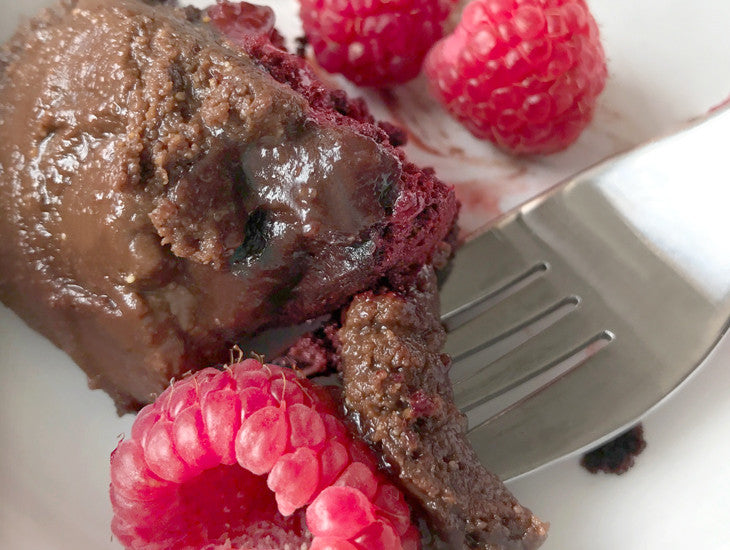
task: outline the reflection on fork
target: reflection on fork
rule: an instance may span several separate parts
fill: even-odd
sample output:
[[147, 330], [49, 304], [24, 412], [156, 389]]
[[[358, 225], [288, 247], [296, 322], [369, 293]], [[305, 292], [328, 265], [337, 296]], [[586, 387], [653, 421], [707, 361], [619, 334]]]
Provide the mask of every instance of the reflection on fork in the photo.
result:
[[590, 169], [503, 219], [495, 228], [467, 242], [457, 253], [452, 270], [442, 289], [442, 319], [449, 333], [447, 351], [453, 358], [452, 376], [456, 401], [469, 418], [471, 441], [488, 467], [505, 478], [516, 476], [560, 457], [604, 440], [632, 423], [678, 386], [700, 363], [728, 327], [730, 301], [730, 219], [719, 211], [730, 204], [730, 175], [724, 155], [730, 136], [730, 111], [723, 111], [680, 133], [649, 144]]

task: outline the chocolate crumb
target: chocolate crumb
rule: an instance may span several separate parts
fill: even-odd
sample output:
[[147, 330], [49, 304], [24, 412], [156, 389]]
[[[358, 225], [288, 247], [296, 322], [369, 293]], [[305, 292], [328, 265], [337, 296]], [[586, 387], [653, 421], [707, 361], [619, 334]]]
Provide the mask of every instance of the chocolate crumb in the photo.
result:
[[320, 375], [335, 372], [339, 364], [339, 342], [337, 334], [339, 323], [331, 322], [326, 325], [310, 333], [304, 335], [280, 357], [273, 360], [273, 363], [283, 367], [295, 368], [300, 371], [306, 376]]
[[635, 464], [635, 458], [646, 448], [646, 443], [642, 424], [638, 424], [605, 444], [585, 454], [581, 460], [581, 464], [585, 469], [594, 474], [600, 471], [619, 475], [628, 471]]

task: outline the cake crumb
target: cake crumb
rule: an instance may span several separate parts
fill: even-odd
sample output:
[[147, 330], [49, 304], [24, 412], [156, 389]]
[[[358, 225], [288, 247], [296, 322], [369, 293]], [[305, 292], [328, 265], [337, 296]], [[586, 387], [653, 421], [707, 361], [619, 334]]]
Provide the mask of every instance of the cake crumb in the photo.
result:
[[605, 444], [583, 455], [580, 465], [594, 475], [600, 471], [620, 475], [628, 471], [635, 463], [635, 457], [642, 453], [646, 446], [642, 424], [638, 424]]

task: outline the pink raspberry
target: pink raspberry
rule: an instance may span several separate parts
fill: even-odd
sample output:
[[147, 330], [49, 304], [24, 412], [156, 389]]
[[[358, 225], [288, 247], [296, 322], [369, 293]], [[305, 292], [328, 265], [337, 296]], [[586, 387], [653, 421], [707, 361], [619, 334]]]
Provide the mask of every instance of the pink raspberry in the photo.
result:
[[415, 77], [420, 71], [423, 59], [430, 48], [443, 35], [443, 24], [456, 0], [362, 0], [354, 1], [330, 0], [301, 0], [301, 16], [305, 32], [320, 65], [330, 72], [342, 74], [356, 84], [363, 86], [384, 87], [403, 83]]
[[489, 139], [503, 149], [517, 154], [550, 153], [563, 149], [573, 142], [592, 119], [597, 97], [603, 89], [607, 75], [606, 62], [596, 23], [583, 0], [474, 0], [465, 8], [460, 22], [453, 33], [436, 44], [426, 59], [425, 70], [434, 93], [452, 115], [460, 121], [477, 137]]
[[352, 437], [336, 411], [336, 405], [326, 390], [296, 376], [294, 371], [249, 359], [220, 371], [209, 367], [173, 384], [137, 416], [128, 439], [123, 440], [112, 454], [110, 494], [114, 513], [112, 532], [127, 548], [155, 550], [174, 548], [296, 548], [310, 544], [312, 549], [413, 550], [419, 547], [419, 539], [403, 496], [377, 469], [375, 458], [363, 442]]

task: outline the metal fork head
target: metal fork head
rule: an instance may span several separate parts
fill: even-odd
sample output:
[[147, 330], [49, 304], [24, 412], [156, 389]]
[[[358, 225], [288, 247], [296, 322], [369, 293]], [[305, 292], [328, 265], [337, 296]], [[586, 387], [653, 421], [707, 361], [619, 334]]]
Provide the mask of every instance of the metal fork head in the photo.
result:
[[730, 198], [730, 174], [724, 156], [730, 133], [730, 112], [726, 111], [692, 128], [603, 163], [566, 183], [558, 192], [527, 205], [484, 234], [466, 243], [457, 253], [452, 270], [441, 290], [443, 321], [449, 333], [446, 351], [453, 357], [452, 377], [456, 402], [468, 415], [472, 442], [485, 465], [507, 480], [565, 455], [605, 440], [634, 422], [680, 384], [697, 367], [727, 328], [730, 309], [730, 218], [726, 211]]

